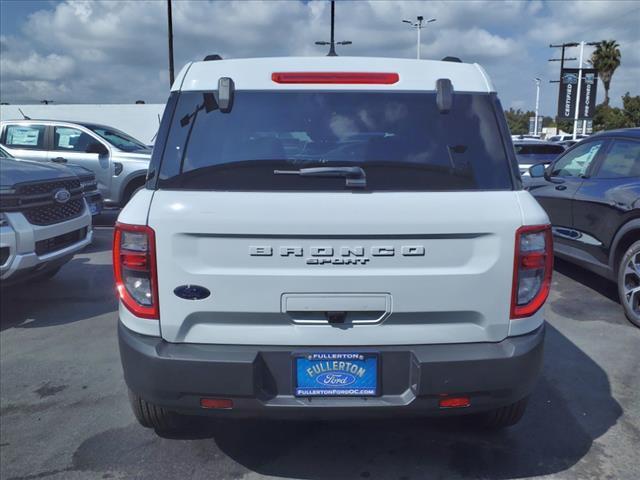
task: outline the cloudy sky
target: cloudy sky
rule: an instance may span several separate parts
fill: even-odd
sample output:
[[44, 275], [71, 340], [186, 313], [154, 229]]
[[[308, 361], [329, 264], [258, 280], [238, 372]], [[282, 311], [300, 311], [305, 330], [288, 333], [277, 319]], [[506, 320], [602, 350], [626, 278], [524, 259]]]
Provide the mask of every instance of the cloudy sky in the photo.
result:
[[[640, 3], [633, 1], [462, 1], [338, 1], [336, 8], [336, 40], [352, 40], [353, 45], [340, 48], [339, 53], [346, 55], [415, 57], [415, 31], [400, 20], [418, 15], [438, 19], [422, 31], [422, 57], [438, 59], [446, 55], [459, 56], [465, 61], [482, 63], [493, 78], [505, 107], [532, 109], [535, 99], [534, 76], [542, 77], [541, 114], [554, 115], [558, 86], [547, 81], [558, 77], [559, 64], [546, 61], [556, 53], [547, 46], [551, 43], [586, 40], [616, 39], [621, 44], [622, 64], [614, 75], [611, 93], [613, 105], [620, 105], [620, 97], [627, 91], [640, 95]], [[59, 1], [1, 0], [0, 7], [0, 100], [12, 103], [33, 103], [46, 99], [61, 103], [131, 103], [138, 99], [162, 103], [168, 96], [166, 0], [138, 1]], [[187, 62], [214, 52], [228, 58], [260, 56], [323, 55], [325, 47], [314, 46], [314, 40], [328, 40], [330, 3], [323, 1], [197, 1], [173, 0], [176, 72]], [[577, 56], [579, 49], [573, 49], [570, 56]], [[599, 101], [604, 97], [600, 84]]]

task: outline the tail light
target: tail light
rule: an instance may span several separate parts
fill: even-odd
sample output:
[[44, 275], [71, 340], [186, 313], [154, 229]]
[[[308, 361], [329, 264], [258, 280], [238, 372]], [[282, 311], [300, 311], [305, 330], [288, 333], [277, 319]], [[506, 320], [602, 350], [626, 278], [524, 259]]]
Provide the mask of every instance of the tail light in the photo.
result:
[[517, 230], [516, 237], [511, 310], [511, 319], [529, 317], [538, 311], [543, 305], [549, 295], [553, 265], [553, 249], [551, 229], [550, 225], [541, 225], [537, 226], [523, 226]]
[[114, 234], [113, 255], [114, 275], [119, 296], [124, 305], [136, 316], [144, 318], [159, 319], [158, 290], [156, 267], [155, 240], [154, 230], [147, 226], [116, 223]]

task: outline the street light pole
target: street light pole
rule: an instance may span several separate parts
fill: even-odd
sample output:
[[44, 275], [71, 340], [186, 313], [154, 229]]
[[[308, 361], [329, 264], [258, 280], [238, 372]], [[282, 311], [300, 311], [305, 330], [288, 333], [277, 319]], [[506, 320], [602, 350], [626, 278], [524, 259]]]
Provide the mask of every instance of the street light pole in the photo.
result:
[[577, 140], [577, 130], [579, 114], [581, 93], [582, 78], [583, 58], [585, 41], [580, 41], [580, 50], [578, 70], [578, 82], [576, 98], [576, 105], [574, 114], [573, 133], [572, 139]]
[[421, 51], [420, 53], [421, 47], [421, 33], [423, 18], [422, 16], [418, 16], [417, 19], [418, 19], [417, 34], [417, 59], [419, 60], [421, 57]]
[[174, 62], [173, 39], [172, 16], [172, 7], [171, 0], [167, 0], [167, 7], [168, 29], [168, 41], [169, 63], [169, 69], [170, 89], [174, 82]]
[[539, 114], [538, 116], [539, 109], [539, 105], [540, 87], [541, 79], [537, 77], [535, 78], [536, 84], [536, 96], [535, 109], [534, 130], [534, 135], [538, 135], [538, 122]]
[[334, 27], [335, 23], [335, 1], [331, 1], [331, 20], [330, 43], [330, 50], [328, 54], [328, 56], [337, 56], [337, 54], [335, 50]]
[[415, 23], [411, 21], [407, 20], [402, 20], [403, 23], [407, 23], [417, 30], [417, 54], [416, 58], [419, 59], [421, 58], [421, 30], [425, 25], [423, 24], [435, 22], [436, 20], [435, 18], [431, 18], [425, 22], [423, 16], [416, 16], [417, 20]]
[[322, 41], [316, 41], [315, 44], [318, 45], [329, 45], [330, 47], [329, 52], [326, 56], [337, 56], [335, 48], [335, 44], [342, 45], [350, 45], [353, 43], [350, 41], [345, 41], [335, 42], [334, 35], [335, 13], [335, 1], [331, 1], [331, 23], [330, 38], [330, 42]]

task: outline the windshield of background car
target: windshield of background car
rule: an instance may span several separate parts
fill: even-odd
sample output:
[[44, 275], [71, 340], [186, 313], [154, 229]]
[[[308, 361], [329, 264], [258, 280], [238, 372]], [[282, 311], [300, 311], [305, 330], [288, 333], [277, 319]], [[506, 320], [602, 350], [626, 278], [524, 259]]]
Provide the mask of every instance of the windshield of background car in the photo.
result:
[[150, 150], [148, 146], [121, 131], [115, 129], [100, 127], [89, 126], [87, 127], [115, 147], [126, 152], [141, 152]]
[[166, 143], [160, 170], [159, 188], [234, 191], [345, 190], [345, 178], [305, 177], [294, 175], [275, 175], [273, 170], [295, 170], [312, 167], [360, 166], [366, 173], [367, 190], [403, 191], [468, 190], [513, 190], [511, 173], [492, 99], [488, 94], [454, 94], [452, 110], [441, 114], [437, 107], [435, 93], [310, 91], [236, 91], [232, 111], [225, 113], [220, 111], [211, 92], [184, 92], [180, 94]]
[[516, 154], [519, 163], [523, 163], [527, 164], [534, 163], [538, 161], [552, 161], [566, 150], [562, 145], [546, 144], [519, 144], [515, 143], [514, 147]]

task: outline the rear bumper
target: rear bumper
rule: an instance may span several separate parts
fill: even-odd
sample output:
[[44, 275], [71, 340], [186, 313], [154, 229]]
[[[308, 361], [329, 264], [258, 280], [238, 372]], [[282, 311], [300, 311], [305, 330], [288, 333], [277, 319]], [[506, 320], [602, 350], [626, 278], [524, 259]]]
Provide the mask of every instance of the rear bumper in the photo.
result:
[[[495, 343], [366, 347], [380, 353], [381, 396], [365, 398], [298, 398], [293, 395], [292, 349], [288, 347], [173, 344], [156, 337], [143, 336], [128, 329], [120, 321], [118, 329], [121, 358], [127, 387], [147, 401], [179, 412], [193, 414], [216, 414], [221, 416], [321, 418], [347, 416], [380, 416], [401, 414], [440, 415], [480, 412], [512, 403], [526, 396], [533, 388], [541, 367], [543, 350], [544, 325], [531, 333]], [[439, 409], [438, 400], [442, 394], [471, 396], [471, 407], [459, 409]], [[202, 397], [228, 398], [233, 400], [233, 408], [226, 410], [204, 410], [199, 405]], [[357, 348], [321, 347], [295, 349], [295, 353], [308, 352], [357, 351]]]

